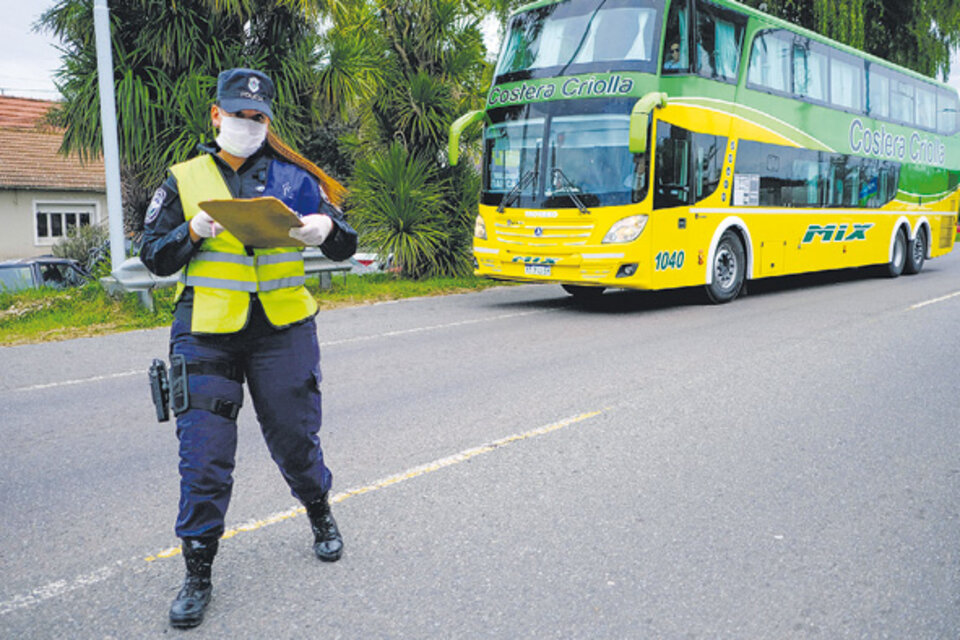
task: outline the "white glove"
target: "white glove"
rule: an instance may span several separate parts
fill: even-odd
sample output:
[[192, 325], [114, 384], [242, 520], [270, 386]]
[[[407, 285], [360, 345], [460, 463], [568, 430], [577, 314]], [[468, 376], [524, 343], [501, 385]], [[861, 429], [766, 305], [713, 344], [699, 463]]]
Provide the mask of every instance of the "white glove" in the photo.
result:
[[308, 246], [318, 246], [322, 244], [332, 231], [333, 227], [333, 221], [328, 215], [322, 214], [311, 214], [301, 218], [302, 227], [292, 227], [289, 231], [289, 236], [294, 239], [298, 240]]
[[202, 210], [191, 219], [190, 227], [196, 235], [202, 238], [212, 238], [224, 230], [224, 227], [217, 222], [206, 212]]

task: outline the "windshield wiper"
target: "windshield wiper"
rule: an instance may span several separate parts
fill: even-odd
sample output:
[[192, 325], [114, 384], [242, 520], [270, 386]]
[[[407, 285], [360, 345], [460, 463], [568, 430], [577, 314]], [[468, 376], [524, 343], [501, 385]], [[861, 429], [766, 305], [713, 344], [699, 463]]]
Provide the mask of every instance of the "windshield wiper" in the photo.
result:
[[591, 213], [586, 207], [580, 198], [574, 192], [580, 190], [578, 186], [573, 183], [559, 167], [553, 169], [552, 175], [555, 180], [558, 176], [560, 178], [567, 189], [567, 193], [582, 215]]
[[497, 208], [497, 213], [503, 213], [506, 206], [512, 203], [520, 194], [524, 188], [536, 178], [537, 174], [536, 168], [528, 170], [514, 186], [501, 200]]

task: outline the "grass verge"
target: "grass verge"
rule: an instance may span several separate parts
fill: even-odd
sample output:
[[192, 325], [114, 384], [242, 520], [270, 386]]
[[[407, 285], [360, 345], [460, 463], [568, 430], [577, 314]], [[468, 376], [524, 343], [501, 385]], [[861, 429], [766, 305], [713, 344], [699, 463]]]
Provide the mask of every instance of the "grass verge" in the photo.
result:
[[[174, 290], [170, 288], [154, 292], [155, 312], [150, 312], [141, 305], [133, 293], [119, 298], [110, 296], [95, 282], [81, 288], [65, 290], [42, 289], [11, 293], [0, 293], [0, 346], [7, 346], [54, 341], [169, 325], [172, 320]], [[334, 275], [331, 289], [321, 289], [315, 277], [308, 280], [307, 287], [316, 298], [321, 310], [360, 305], [413, 297], [443, 295], [476, 291], [504, 284], [474, 277], [454, 278], [434, 278], [417, 281], [403, 280], [391, 274]]]

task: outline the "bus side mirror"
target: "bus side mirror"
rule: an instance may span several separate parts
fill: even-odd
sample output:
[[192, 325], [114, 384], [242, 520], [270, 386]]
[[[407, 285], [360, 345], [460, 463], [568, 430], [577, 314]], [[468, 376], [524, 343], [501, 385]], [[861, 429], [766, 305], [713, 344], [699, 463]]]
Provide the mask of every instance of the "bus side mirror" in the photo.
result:
[[451, 166], [457, 166], [459, 159], [459, 143], [462, 134], [467, 127], [485, 118], [486, 114], [484, 110], [477, 110], [468, 112], [453, 122], [450, 128], [450, 135], [448, 151], [448, 161]]
[[667, 103], [667, 93], [653, 92], [645, 95], [635, 104], [630, 117], [629, 138], [629, 151], [634, 154], [646, 153], [648, 146], [647, 138], [651, 113], [653, 109], [665, 107]]

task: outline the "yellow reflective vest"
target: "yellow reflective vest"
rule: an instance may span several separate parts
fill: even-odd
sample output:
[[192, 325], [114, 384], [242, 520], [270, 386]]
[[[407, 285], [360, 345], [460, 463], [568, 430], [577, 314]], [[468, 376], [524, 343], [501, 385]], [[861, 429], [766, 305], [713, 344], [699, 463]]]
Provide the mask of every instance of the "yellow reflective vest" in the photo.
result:
[[[304, 286], [305, 274], [301, 248], [253, 249], [251, 254], [238, 239], [225, 230], [213, 238], [204, 239], [197, 254], [193, 256], [183, 273], [175, 295], [177, 300], [188, 285], [194, 292], [191, 331], [198, 333], [224, 334], [240, 331], [247, 325], [253, 293], [259, 297], [268, 320], [274, 327], [281, 327], [301, 321], [317, 312], [317, 302]], [[212, 156], [205, 154], [174, 166], [170, 170], [176, 179], [184, 215], [187, 221], [200, 212], [199, 202], [212, 199], [228, 199], [232, 196]]]

